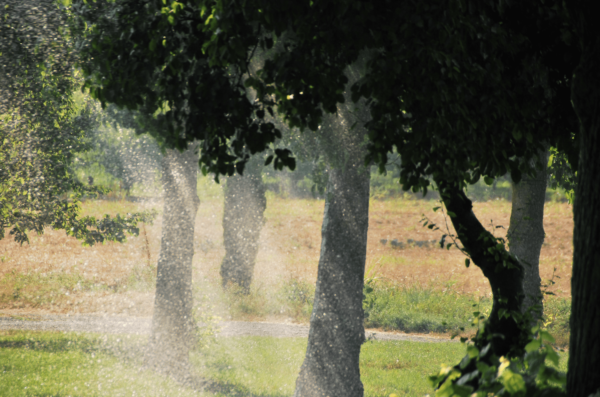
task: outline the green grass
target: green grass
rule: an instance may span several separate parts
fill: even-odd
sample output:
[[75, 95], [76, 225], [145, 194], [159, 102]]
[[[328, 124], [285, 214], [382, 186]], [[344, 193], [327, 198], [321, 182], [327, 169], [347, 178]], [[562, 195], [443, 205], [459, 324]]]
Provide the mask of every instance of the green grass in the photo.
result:
[[557, 345], [564, 347], [568, 346], [570, 334], [570, 323], [569, 325], [571, 310], [571, 299], [547, 296], [544, 302], [544, 326], [556, 339]]
[[[200, 376], [211, 381], [207, 394], [184, 388], [163, 376], [140, 368], [136, 361], [119, 359], [106, 348], [111, 344], [120, 344], [122, 350], [128, 346], [135, 350], [143, 344], [141, 337], [118, 341], [117, 337], [108, 338], [108, 344], [99, 337], [91, 335], [12, 331], [0, 333], [0, 396], [159, 396], [289, 396], [293, 394], [295, 383], [306, 349], [306, 338], [239, 337], [218, 339], [207, 349], [192, 354], [191, 359]], [[370, 341], [363, 345], [361, 359], [361, 373], [367, 396], [388, 396], [391, 392], [399, 395], [420, 396], [432, 391], [426, 377], [439, 370], [441, 364], [452, 364], [461, 359], [464, 347], [456, 343], [379, 342]]]
[[457, 364], [464, 355], [465, 347], [459, 343], [427, 343], [399, 341], [375, 342], [371, 341], [363, 345], [361, 355], [361, 377], [368, 396], [386, 397], [393, 393], [399, 396], [422, 396], [434, 392], [427, 377], [438, 372], [442, 366]]
[[[306, 348], [306, 340], [297, 338], [283, 339], [260, 337], [241, 337], [235, 338], [220, 339], [204, 357], [207, 375], [214, 380], [225, 396], [289, 396], [293, 394], [296, 378], [303, 360]], [[464, 354], [464, 347], [457, 343], [425, 343], [398, 341], [370, 341], [363, 344], [360, 362], [361, 368], [361, 378], [365, 387], [365, 396], [387, 397], [392, 393], [402, 396], [422, 396], [433, 391], [427, 377], [438, 372], [442, 364], [448, 365], [458, 363]], [[200, 356], [195, 361], [200, 366]]]
[[372, 328], [382, 328], [386, 330], [394, 330], [423, 333], [432, 332], [442, 333], [447, 332], [457, 332], [461, 327], [468, 328], [473, 320], [473, 312], [478, 311], [485, 314], [489, 313], [491, 306], [491, 299], [476, 299], [472, 296], [447, 291], [443, 292], [435, 289], [415, 286], [410, 287], [382, 282], [372, 282], [367, 284], [366, 295], [364, 302], [365, 314], [365, 326]]
[[[209, 382], [206, 391], [201, 393], [182, 386], [164, 376], [141, 367], [142, 348], [147, 338], [128, 336], [100, 336], [89, 334], [42, 332], [0, 331], [0, 395], [8, 397], [29, 396], [224, 396], [276, 397], [292, 395], [306, 348], [306, 338], [237, 337], [213, 339], [206, 348], [192, 353], [191, 360], [196, 376]], [[425, 343], [401, 341], [367, 341], [362, 347], [360, 362], [362, 379], [366, 396], [387, 397], [394, 392], [399, 396], [422, 396], [433, 391], [427, 377], [438, 372], [441, 367], [458, 363], [465, 353], [465, 347], [458, 343]], [[566, 371], [566, 353], [561, 353], [560, 371]]]
[[103, 351], [100, 339], [94, 336], [73, 334], [20, 332], [5, 332], [0, 334], [0, 395], [8, 397], [17, 396], [50, 396], [54, 397], [73, 396], [190, 396], [198, 395], [181, 387], [173, 381], [157, 375], [149, 370], [142, 370], [129, 362], [124, 362]]

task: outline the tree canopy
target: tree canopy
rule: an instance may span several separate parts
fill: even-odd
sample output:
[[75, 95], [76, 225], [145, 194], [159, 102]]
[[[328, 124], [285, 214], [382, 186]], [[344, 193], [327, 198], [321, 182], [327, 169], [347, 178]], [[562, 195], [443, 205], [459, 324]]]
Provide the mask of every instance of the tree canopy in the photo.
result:
[[79, 216], [80, 200], [83, 195], [95, 191], [74, 179], [69, 168], [75, 153], [86, 149], [83, 139], [84, 133], [96, 122], [93, 114], [87, 106], [77, 107], [72, 94], [80, 84], [74, 65], [77, 56], [69, 37], [66, 11], [53, 1], [30, 2], [26, 1], [9, 1], [1, 10], [0, 34], [0, 238], [4, 237], [7, 228], [18, 242], [27, 242], [30, 230], [41, 234], [46, 226], [65, 230], [68, 234], [83, 240], [87, 244], [109, 240], [124, 241], [126, 233], [137, 233], [137, 222], [152, 219], [151, 214], [137, 214], [123, 217], [98, 219]]

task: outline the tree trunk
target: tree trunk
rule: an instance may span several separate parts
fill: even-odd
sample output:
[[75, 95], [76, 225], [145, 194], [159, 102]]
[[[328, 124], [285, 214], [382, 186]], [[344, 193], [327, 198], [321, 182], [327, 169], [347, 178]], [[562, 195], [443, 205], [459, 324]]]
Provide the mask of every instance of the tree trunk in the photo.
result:
[[493, 235], [484, 228], [478, 220], [472, 210], [472, 203], [460, 188], [436, 179], [444, 203], [447, 209], [459, 239], [475, 265], [479, 267], [490, 283], [493, 295], [493, 304], [491, 313], [484, 325], [483, 332], [477, 333], [476, 344], [480, 349], [490, 343], [492, 352], [498, 357], [503, 356], [521, 356], [524, 352], [524, 347], [529, 340], [528, 324], [523, 323], [517, 315], [503, 316], [504, 313], [520, 313], [524, 296], [523, 289], [523, 269], [520, 263], [506, 251], [503, 247], [498, 245]]
[[221, 267], [221, 272], [223, 288], [232, 283], [239, 286], [243, 292], [248, 293], [252, 279], [257, 254], [259, 246], [259, 239], [264, 219], [263, 215], [266, 208], [266, 192], [261, 173], [263, 165], [263, 156], [255, 156], [247, 163], [243, 176], [236, 174], [228, 178], [225, 191], [225, 198], [223, 222], [225, 254]]
[[541, 291], [541, 279], [539, 273], [539, 261], [541, 249], [545, 236], [543, 225], [543, 218], [547, 180], [547, 165], [548, 151], [546, 150], [539, 154], [542, 167], [533, 178], [524, 174], [519, 184], [512, 183], [512, 208], [508, 236], [510, 252], [518, 259], [523, 266], [524, 271], [523, 288], [525, 295], [521, 310], [524, 314], [532, 307], [532, 316], [534, 321], [540, 319], [543, 313], [543, 297]]
[[[370, 179], [370, 169], [363, 164], [366, 153], [364, 146], [366, 131], [362, 125], [369, 115], [363, 102], [358, 105], [339, 105], [338, 110], [339, 117], [326, 117], [322, 126], [320, 145], [330, 165], [322, 230], [322, 239], [313, 311], [311, 315], [307, 352], [296, 383], [295, 397], [317, 397], [325, 396], [362, 397], [365, 392], [360, 378], [359, 359], [361, 346], [365, 339], [363, 302], [363, 293], [367, 239]], [[353, 104], [348, 97], [346, 104]], [[357, 119], [357, 125], [351, 128]]]
[[162, 370], [178, 375], [187, 373], [188, 354], [193, 342], [193, 328], [192, 307], [193, 303], [192, 288], [192, 269], [194, 226], [196, 214], [199, 204], [196, 188], [197, 182], [198, 158], [192, 147], [182, 153], [176, 150], [168, 150], [162, 161], [162, 178], [164, 201], [163, 221], [160, 252], [158, 262], [155, 300], [148, 360], [150, 364]]
[[369, 188], [370, 176], [360, 157], [352, 159], [343, 169], [334, 169], [330, 171], [322, 230], [322, 242], [313, 312], [311, 316], [308, 346], [306, 356], [299, 375], [294, 396], [363, 396], [363, 386], [360, 380], [359, 361], [360, 348], [365, 339], [363, 321], [364, 315], [362, 306], [368, 222]]
[[600, 391], [600, 314], [600, 190], [599, 186], [600, 164], [600, 57], [600, 31], [594, 11], [595, 1], [574, 1], [567, 3], [582, 49], [582, 58], [574, 73], [572, 89], [572, 101], [580, 123], [580, 151], [574, 209], [574, 255], [571, 285], [572, 294], [571, 327], [567, 381], [567, 394], [572, 397], [587, 397]]

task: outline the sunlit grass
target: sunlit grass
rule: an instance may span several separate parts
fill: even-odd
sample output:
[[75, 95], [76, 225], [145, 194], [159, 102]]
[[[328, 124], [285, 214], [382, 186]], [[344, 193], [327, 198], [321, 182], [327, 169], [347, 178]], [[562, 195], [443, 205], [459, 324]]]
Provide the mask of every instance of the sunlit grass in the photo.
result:
[[372, 328], [381, 328], [388, 331], [395, 330], [422, 333], [434, 332], [438, 333], [459, 332], [461, 328], [470, 328], [473, 318], [473, 312], [489, 313], [491, 306], [491, 300], [486, 298], [478, 299], [468, 295], [417, 286], [407, 286], [394, 284], [387, 282], [373, 282], [368, 285], [373, 289], [365, 295], [365, 326]]
[[102, 351], [98, 337], [73, 334], [20, 332], [1, 332], [0, 337], [0, 393], [3, 397], [32, 396], [168, 396], [196, 396], [197, 394], [182, 387], [173, 381], [147, 370], [143, 370], [128, 362], [124, 362]]
[[[191, 354], [194, 377], [207, 382], [205, 392], [200, 392], [181, 385], [163, 375], [141, 368], [146, 337], [121, 336], [102, 337], [91, 334], [44, 332], [0, 331], [0, 395], [9, 397], [32, 396], [231, 396], [269, 397], [291, 396], [306, 350], [307, 338], [235, 337], [213, 339], [208, 346]], [[362, 346], [360, 361], [361, 379], [365, 387], [365, 397], [387, 397], [394, 392], [399, 396], [422, 396], [433, 391], [427, 377], [438, 372], [442, 365], [455, 365], [464, 356], [465, 346], [459, 343], [430, 343], [399, 341], [368, 341]], [[567, 353], [560, 353], [559, 371], [566, 371]]]
[[442, 365], [453, 365], [459, 362], [465, 351], [464, 346], [458, 343], [426, 343], [399, 341], [375, 342], [370, 341], [364, 344], [361, 350], [361, 378], [365, 387], [366, 395], [376, 397], [388, 397], [392, 392], [400, 396], [422, 396], [433, 393], [433, 389], [427, 377], [437, 372]]

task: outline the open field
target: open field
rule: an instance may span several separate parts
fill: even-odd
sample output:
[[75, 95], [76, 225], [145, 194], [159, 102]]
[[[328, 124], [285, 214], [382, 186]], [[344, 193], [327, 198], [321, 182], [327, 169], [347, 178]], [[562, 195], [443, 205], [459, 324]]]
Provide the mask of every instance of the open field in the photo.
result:
[[[8, 237], [0, 242], [0, 311], [4, 313], [105, 313], [149, 317], [152, 313], [154, 275], [160, 244], [161, 214], [153, 224], [141, 226], [140, 236], [130, 238], [126, 244], [110, 243], [87, 247], [57, 231], [49, 230], [42, 236], [32, 236], [30, 245], [18, 245]], [[224, 296], [219, 287], [219, 266], [224, 254], [221, 222], [223, 203], [220, 187], [205, 179], [199, 186], [201, 204], [196, 221], [194, 279], [206, 301], [221, 316], [246, 319], [280, 320], [285, 319], [305, 320], [310, 312], [310, 293], [316, 279], [320, 242], [323, 201], [310, 199], [290, 199], [269, 195], [258, 255], [252, 297], [241, 301], [234, 296]], [[456, 249], [444, 250], [436, 246], [395, 249], [389, 242], [394, 239], [405, 243], [409, 238], [416, 241], [439, 240], [442, 233], [423, 228], [420, 222], [423, 214], [441, 227], [446, 223], [441, 213], [431, 211], [439, 202], [409, 199], [375, 200], [371, 201], [367, 261], [367, 275], [376, 285], [412, 291], [425, 291], [431, 301], [446, 301], [447, 305], [466, 297], [462, 307], [470, 307], [472, 302], [489, 299], [490, 293], [489, 285], [477, 267], [465, 268], [463, 255]], [[547, 202], [545, 210], [546, 241], [541, 254], [541, 273], [543, 281], [550, 279], [555, 268], [555, 284], [548, 289], [561, 298], [570, 298], [570, 279], [572, 259], [572, 207], [565, 203]], [[143, 204], [120, 201], [87, 201], [83, 207], [84, 213], [96, 215], [123, 213], [152, 208], [162, 211], [160, 202]], [[475, 203], [475, 212], [483, 222], [508, 227], [511, 203], [501, 200]], [[291, 313], [272, 297], [275, 290], [305, 304], [298, 306]], [[390, 241], [385, 245], [381, 244], [382, 238]]]

